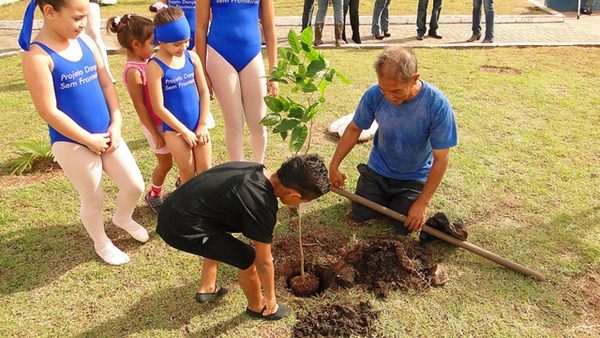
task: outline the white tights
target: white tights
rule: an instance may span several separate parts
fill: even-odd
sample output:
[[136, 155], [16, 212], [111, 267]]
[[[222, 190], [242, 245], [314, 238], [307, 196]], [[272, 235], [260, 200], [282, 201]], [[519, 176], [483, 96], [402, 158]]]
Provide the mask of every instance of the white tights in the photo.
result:
[[231, 161], [239, 161], [244, 160], [243, 142], [242, 137], [245, 119], [249, 129], [252, 154], [252, 161], [263, 164], [266, 147], [267, 131], [265, 127], [260, 124], [260, 120], [265, 116], [266, 108], [263, 98], [267, 93], [267, 89], [264, 66], [261, 52], [242, 70], [238, 73], [229, 62], [210, 46], [207, 46], [207, 55], [206, 68], [221, 110], [224, 119], [226, 130], [226, 147]]
[[80, 216], [83, 224], [94, 243], [95, 247], [103, 246], [110, 242], [105, 232], [103, 218], [103, 205], [104, 193], [102, 187], [102, 172], [105, 171], [113, 180], [119, 188], [116, 200], [117, 205], [113, 220], [117, 220], [121, 225], [130, 221], [135, 207], [144, 190], [144, 182], [139, 169], [126, 143], [122, 140], [119, 146], [114, 152], [97, 155], [93, 153], [85, 146], [69, 142], [55, 142], [52, 146], [53, 153], [57, 161], [79, 194], [80, 200]]

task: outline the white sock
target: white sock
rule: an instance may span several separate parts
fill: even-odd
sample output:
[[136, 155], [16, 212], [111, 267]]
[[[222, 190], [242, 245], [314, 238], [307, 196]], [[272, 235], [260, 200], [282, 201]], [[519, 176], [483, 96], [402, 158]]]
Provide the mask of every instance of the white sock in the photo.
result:
[[131, 218], [123, 220], [119, 219], [115, 216], [113, 216], [112, 221], [114, 225], [124, 230], [130, 234], [133, 238], [143, 243], [147, 242], [149, 240], [149, 236], [147, 230], [140, 225]]
[[129, 256], [125, 253], [119, 249], [110, 241], [109, 241], [104, 244], [98, 246], [94, 245], [95, 250], [98, 255], [107, 263], [111, 265], [121, 265], [129, 262], [130, 260]]

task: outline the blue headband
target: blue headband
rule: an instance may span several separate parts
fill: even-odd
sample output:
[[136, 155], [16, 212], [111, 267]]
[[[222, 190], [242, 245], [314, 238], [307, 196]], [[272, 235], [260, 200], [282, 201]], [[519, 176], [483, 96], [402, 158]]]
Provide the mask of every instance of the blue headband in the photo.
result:
[[190, 38], [191, 30], [188, 22], [186, 18], [182, 17], [174, 21], [156, 26], [154, 30], [154, 41], [156, 45], [159, 41], [160, 42], [168, 43], [181, 41]]
[[19, 44], [23, 50], [28, 51], [30, 46], [32, 32], [35, 9], [37, 5], [37, 0], [31, 0], [25, 11], [23, 19], [23, 23], [19, 37]]

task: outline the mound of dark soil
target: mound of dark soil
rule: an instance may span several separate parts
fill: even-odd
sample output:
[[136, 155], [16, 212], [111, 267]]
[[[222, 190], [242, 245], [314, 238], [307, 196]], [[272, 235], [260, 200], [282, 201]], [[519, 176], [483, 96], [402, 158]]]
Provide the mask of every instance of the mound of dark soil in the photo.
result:
[[319, 278], [311, 274], [306, 273], [304, 278], [299, 275], [292, 278], [290, 282], [290, 287], [294, 295], [301, 297], [308, 297], [317, 294], [319, 290]]
[[373, 326], [378, 317], [378, 313], [374, 312], [371, 305], [367, 302], [362, 302], [357, 305], [327, 304], [311, 311], [305, 315], [300, 317], [298, 321], [293, 328], [293, 337], [297, 338], [304, 337], [342, 337], [359, 336], [363, 337], [372, 336], [373, 332]]
[[414, 243], [409, 244], [396, 239], [383, 239], [357, 244], [346, 256], [345, 261], [352, 266], [356, 272], [356, 281], [361, 284], [365, 284], [369, 290], [381, 297], [386, 297], [389, 291], [394, 289], [407, 290], [411, 289], [418, 290], [423, 290], [433, 286], [443, 284], [447, 279], [447, 275], [438, 268], [437, 264], [432, 264], [429, 251]]

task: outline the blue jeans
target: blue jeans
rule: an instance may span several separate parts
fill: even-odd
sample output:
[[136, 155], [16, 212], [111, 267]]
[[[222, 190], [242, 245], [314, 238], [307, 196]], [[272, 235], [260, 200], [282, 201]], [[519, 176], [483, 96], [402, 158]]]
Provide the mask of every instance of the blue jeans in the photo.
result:
[[371, 33], [374, 35], [381, 35], [382, 31], [387, 33], [389, 25], [389, 12], [388, 10], [391, 0], [375, 0], [373, 13], [372, 24], [372, 28]]
[[331, 1], [333, 5], [334, 23], [337, 25], [343, 25], [343, 0], [318, 0], [318, 8], [315, 23], [324, 23], [327, 12], [328, 2]]
[[493, 0], [473, 0], [473, 15], [472, 29], [473, 35], [481, 35], [481, 28], [480, 24], [481, 20], [481, 12], [482, 2], [485, 12], [486, 26], [485, 39], [489, 39], [492, 40], [494, 36], [493, 32], [494, 28], [494, 15]]
[[[423, 35], [424, 35], [427, 30], [426, 27], [426, 19], [428, 0], [419, 0], [418, 6], [417, 19], [417, 33]], [[436, 33], [438, 26], [438, 22], [441, 11], [442, 4], [442, 0], [433, 0], [433, 6], [430, 20], [429, 31], [430, 34]]]

